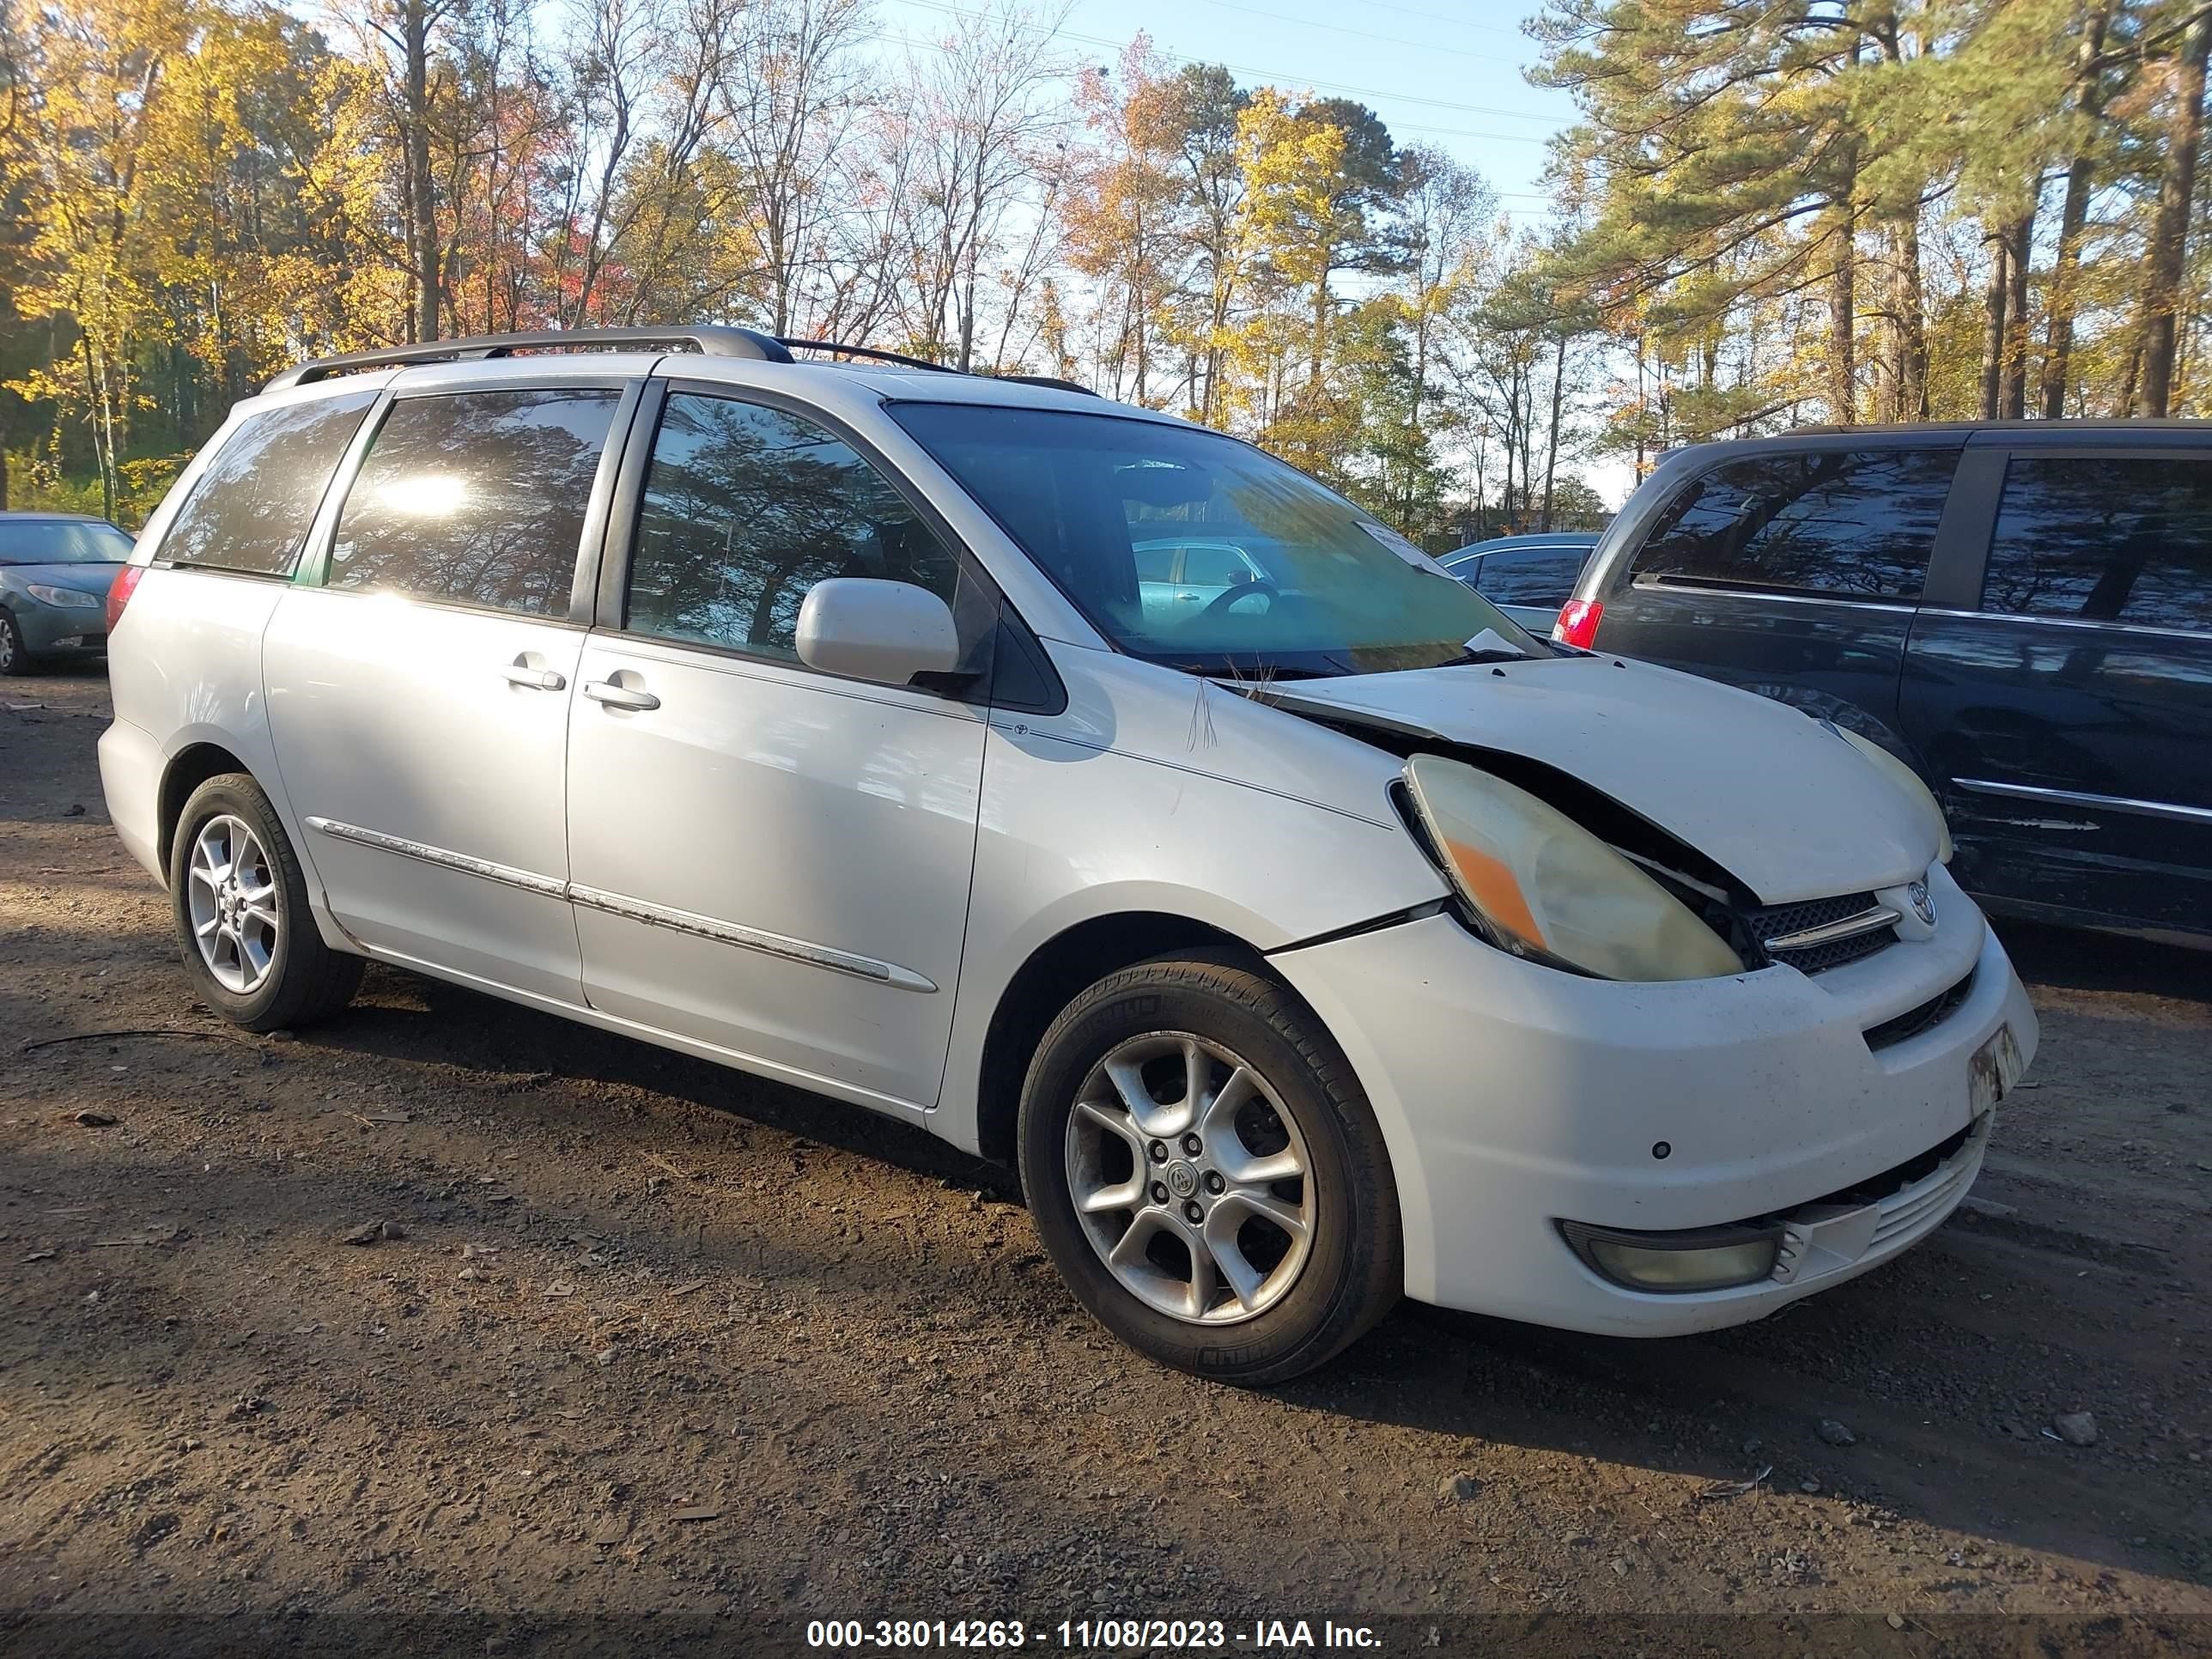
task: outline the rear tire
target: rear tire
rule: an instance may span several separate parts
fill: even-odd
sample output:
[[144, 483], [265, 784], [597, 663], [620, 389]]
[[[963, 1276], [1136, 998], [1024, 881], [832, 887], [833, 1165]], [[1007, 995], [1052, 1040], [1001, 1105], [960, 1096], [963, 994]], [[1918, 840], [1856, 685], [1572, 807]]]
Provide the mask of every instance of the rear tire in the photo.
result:
[[1270, 1386], [1322, 1365], [1356, 1340], [1395, 1305], [1403, 1291], [1402, 1244], [1397, 1200], [1380, 1130], [1347, 1061], [1317, 1018], [1285, 987], [1237, 957], [1194, 955], [1141, 963], [1107, 976], [1080, 993], [1044, 1034], [1025, 1081], [1019, 1121], [1020, 1172], [1034, 1220], [1056, 1266], [1085, 1309], [1126, 1343], [1169, 1366], [1239, 1386]]
[[198, 997], [210, 1008], [246, 1030], [262, 1032], [309, 1024], [342, 1012], [358, 988], [365, 963], [359, 957], [332, 951], [322, 941], [311, 913], [304, 873], [271, 803], [250, 775], [231, 773], [210, 779], [192, 793], [179, 816], [169, 854], [168, 877], [181, 956]]

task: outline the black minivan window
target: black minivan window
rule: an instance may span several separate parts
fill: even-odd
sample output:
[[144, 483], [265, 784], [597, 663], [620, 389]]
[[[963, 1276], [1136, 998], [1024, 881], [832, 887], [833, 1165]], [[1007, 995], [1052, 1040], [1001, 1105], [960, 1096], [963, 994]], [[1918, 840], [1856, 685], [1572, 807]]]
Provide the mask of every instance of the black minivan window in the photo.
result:
[[868, 460], [817, 423], [780, 410], [720, 397], [679, 392], [670, 395], [654, 444], [630, 567], [625, 624], [630, 630], [795, 661], [795, 633], [800, 606], [816, 582], [842, 576], [910, 582], [956, 605], [962, 568], [957, 558]]
[[229, 437], [200, 477], [162, 538], [159, 556], [175, 564], [264, 574], [289, 572], [332, 472], [378, 393], [362, 390], [279, 407], [247, 417]]
[[514, 389], [404, 398], [395, 403], [370, 445], [340, 514], [326, 579], [331, 587], [394, 592], [420, 599], [559, 617], [568, 613], [588, 500], [620, 395], [612, 389]]
[[1984, 579], [1982, 608], [1994, 612], [2212, 630], [2212, 456], [2202, 453], [2168, 458], [2017, 457], [2008, 466]]
[[1561, 605], [1571, 594], [1589, 550], [1582, 547], [1534, 548], [1492, 553], [1480, 561], [1475, 574], [1477, 590], [1495, 604], [1544, 606]]
[[1955, 464], [1954, 451], [1883, 450], [1859, 452], [1819, 450], [1750, 457], [1721, 465], [1690, 484], [1672, 502], [1631, 566], [1632, 574], [1647, 580], [1868, 600], [1911, 601], [1918, 599]]

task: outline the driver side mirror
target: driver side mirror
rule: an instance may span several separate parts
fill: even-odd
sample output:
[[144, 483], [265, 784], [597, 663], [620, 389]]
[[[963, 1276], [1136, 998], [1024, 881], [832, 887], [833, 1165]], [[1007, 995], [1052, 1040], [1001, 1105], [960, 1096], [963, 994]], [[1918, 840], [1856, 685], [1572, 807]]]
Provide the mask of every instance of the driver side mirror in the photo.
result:
[[950, 606], [936, 594], [908, 583], [868, 578], [834, 578], [817, 582], [805, 595], [797, 623], [795, 644], [799, 660], [811, 668], [884, 684], [906, 686], [919, 673], [948, 673], [957, 668], [961, 653], [957, 625]]

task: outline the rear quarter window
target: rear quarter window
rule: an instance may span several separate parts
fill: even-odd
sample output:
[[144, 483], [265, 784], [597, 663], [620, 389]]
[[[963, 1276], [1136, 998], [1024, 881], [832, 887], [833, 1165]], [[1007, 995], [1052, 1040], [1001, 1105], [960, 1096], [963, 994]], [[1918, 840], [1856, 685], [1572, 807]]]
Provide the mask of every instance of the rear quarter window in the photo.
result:
[[1723, 464], [1692, 481], [1671, 501], [1630, 566], [1632, 579], [1656, 583], [1905, 603], [1918, 599], [1956, 463], [1955, 451], [1820, 450], [1752, 456]]
[[202, 475], [162, 538], [156, 558], [174, 565], [270, 575], [287, 574], [292, 568], [332, 472], [378, 394], [373, 390], [296, 403], [247, 416], [232, 434]]

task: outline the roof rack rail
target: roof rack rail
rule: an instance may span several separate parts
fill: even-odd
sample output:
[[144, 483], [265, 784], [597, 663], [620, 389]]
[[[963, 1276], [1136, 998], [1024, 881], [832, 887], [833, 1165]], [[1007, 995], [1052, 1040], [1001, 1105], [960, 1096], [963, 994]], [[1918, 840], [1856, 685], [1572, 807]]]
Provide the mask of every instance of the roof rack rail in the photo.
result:
[[1023, 374], [990, 374], [987, 372], [961, 370], [953, 367], [889, 350], [840, 342], [781, 337], [778, 343], [793, 349], [813, 349], [934, 372], [957, 374], [1063, 390], [1091, 396], [1099, 395], [1088, 387], [1060, 377]]
[[911, 356], [879, 349], [840, 342], [780, 336], [776, 343], [787, 349], [818, 350], [934, 372], [960, 374], [963, 372], [950, 365], [935, 362]]
[[351, 372], [380, 368], [504, 357], [522, 351], [690, 349], [706, 356], [789, 363], [793, 360], [785, 343], [756, 331], [734, 325], [623, 327], [501, 333], [375, 349], [311, 360], [283, 372], [265, 385], [264, 392], [312, 384]]
[[1098, 397], [1102, 395], [1090, 387], [1061, 377], [1049, 375], [1023, 374], [1003, 374], [991, 377], [1000, 380], [1061, 390], [1087, 396]]

